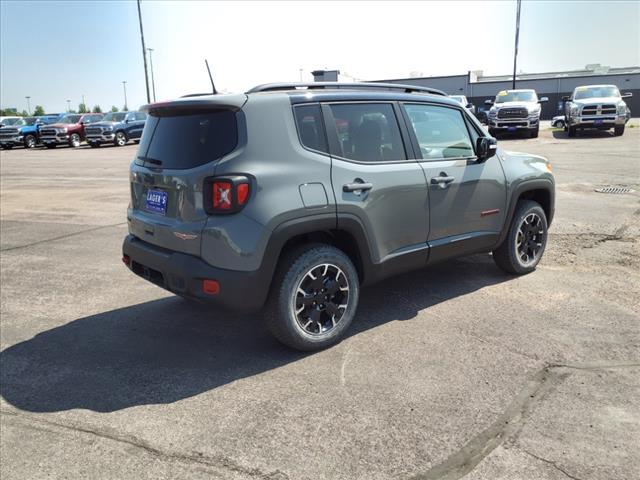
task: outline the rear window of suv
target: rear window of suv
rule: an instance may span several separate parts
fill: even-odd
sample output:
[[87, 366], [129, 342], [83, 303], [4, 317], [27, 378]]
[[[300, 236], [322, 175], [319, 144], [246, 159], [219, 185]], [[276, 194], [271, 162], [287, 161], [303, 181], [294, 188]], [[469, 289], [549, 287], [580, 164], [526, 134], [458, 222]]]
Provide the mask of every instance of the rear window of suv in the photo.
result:
[[145, 125], [138, 152], [136, 163], [151, 167], [159, 167], [167, 169], [190, 169], [217, 160], [235, 149], [238, 142], [238, 134], [236, 113], [229, 110], [221, 110], [199, 113], [171, 116], [167, 115], [158, 116], [150, 114]]

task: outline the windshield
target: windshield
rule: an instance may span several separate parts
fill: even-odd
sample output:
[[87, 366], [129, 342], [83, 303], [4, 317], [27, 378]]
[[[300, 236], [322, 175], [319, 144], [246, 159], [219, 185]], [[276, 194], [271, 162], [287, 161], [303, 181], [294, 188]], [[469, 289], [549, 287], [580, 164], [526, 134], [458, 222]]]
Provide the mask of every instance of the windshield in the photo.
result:
[[464, 96], [454, 95], [450, 97], [461, 104], [466, 105], [466, 100]]
[[123, 121], [126, 115], [126, 112], [111, 112], [107, 114], [103, 117], [102, 121], [121, 122]]
[[537, 96], [535, 91], [502, 91], [497, 94], [496, 98], [495, 103], [514, 102], [537, 102], [538, 100]]
[[11, 119], [6, 119], [2, 121], [2, 124], [6, 126], [11, 125], [16, 125], [17, 123], [22, 121], [22, 118], [9, 118]]
[[35, 124], [38, 119], [36, 118], [38, 117], [29, 117], [24, 119], [25, 121], [25, 125], [31, 126]]
[[59, 117], [55, 116], [53, 117], [46, 117], [42, 119], [42, 122], [47, 125], [51, 124], [56, 123]]
[[78, 123], [81, 117], [81, 115], [65, 115], [56, 123], [69, 124], [73, 124]]
[[593, 87], [580, 87], [576, 88], [574, 99], [577, 100], [593, 98], [610, 97], [620, 97], [620, 94], [618, 88], [614, 86], [595, 86]]

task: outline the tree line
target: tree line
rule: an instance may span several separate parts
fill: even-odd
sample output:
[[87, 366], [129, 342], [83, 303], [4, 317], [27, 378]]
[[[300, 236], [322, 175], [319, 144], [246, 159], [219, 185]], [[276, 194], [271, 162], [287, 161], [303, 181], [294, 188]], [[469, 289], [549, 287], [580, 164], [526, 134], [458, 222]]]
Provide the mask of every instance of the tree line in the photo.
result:
[[[45, 110], [42, 105], [36, 105], [34, 108], [33, 113], [30, 114], [25, 110], [18, 112], [12, 109], [0, 109], [0, 116], [19, 116], [23, 117], [36, 116], [41, 116], [46, 115]], [[72, 109], [67, 112], [70, 113], [104, 113], [100, 105], [96, 105], [90, 110], [84, 103], [80, 103], [77, 109]], [[128, 111], [126, 104], [120, 111], [115, 105], [111, 107], [110, 112]]]

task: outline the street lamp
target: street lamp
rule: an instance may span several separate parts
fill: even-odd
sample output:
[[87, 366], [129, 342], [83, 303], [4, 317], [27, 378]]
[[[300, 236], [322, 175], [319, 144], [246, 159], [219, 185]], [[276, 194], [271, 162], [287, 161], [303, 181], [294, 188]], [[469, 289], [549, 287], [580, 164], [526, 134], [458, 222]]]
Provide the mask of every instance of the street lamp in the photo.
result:
[[71, 112], [70, 111], [70, 102], [72, 102], [68, 99], [66, 100], [67, 104], [67, 113]]
[[128, 110], [127, 103], [126, 85], [127, 81], [122, 81], [124, 92], [124, 110], [126, 111]]
[[31, 97], [29, 96], [24, 97], [26, 98], [27, 102], [27, 108], [28, 106], [27, 110], [29, 115], [31, 115], [30, 108], [30, 99]]
[[156, 100], [155, 86], [154, 77], [153, 65], [152, 58], [152, 52], [155, 50], [152, 48], [147, 48], [148, 53], [149, 51], [149, 55], [151, 74], [152, 86], [153, 98], [154, 103]]

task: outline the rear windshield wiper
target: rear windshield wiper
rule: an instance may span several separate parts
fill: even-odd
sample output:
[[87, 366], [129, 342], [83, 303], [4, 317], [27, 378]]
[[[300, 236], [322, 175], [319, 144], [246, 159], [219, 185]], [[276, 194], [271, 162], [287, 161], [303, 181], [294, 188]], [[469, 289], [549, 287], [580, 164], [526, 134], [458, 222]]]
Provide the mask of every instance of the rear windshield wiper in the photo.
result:
[[152, 158], [143, 156], [136, 157], [144, 162], [148, 162], [157, 165], [162, 165], [162, 161], [157, 159]]

